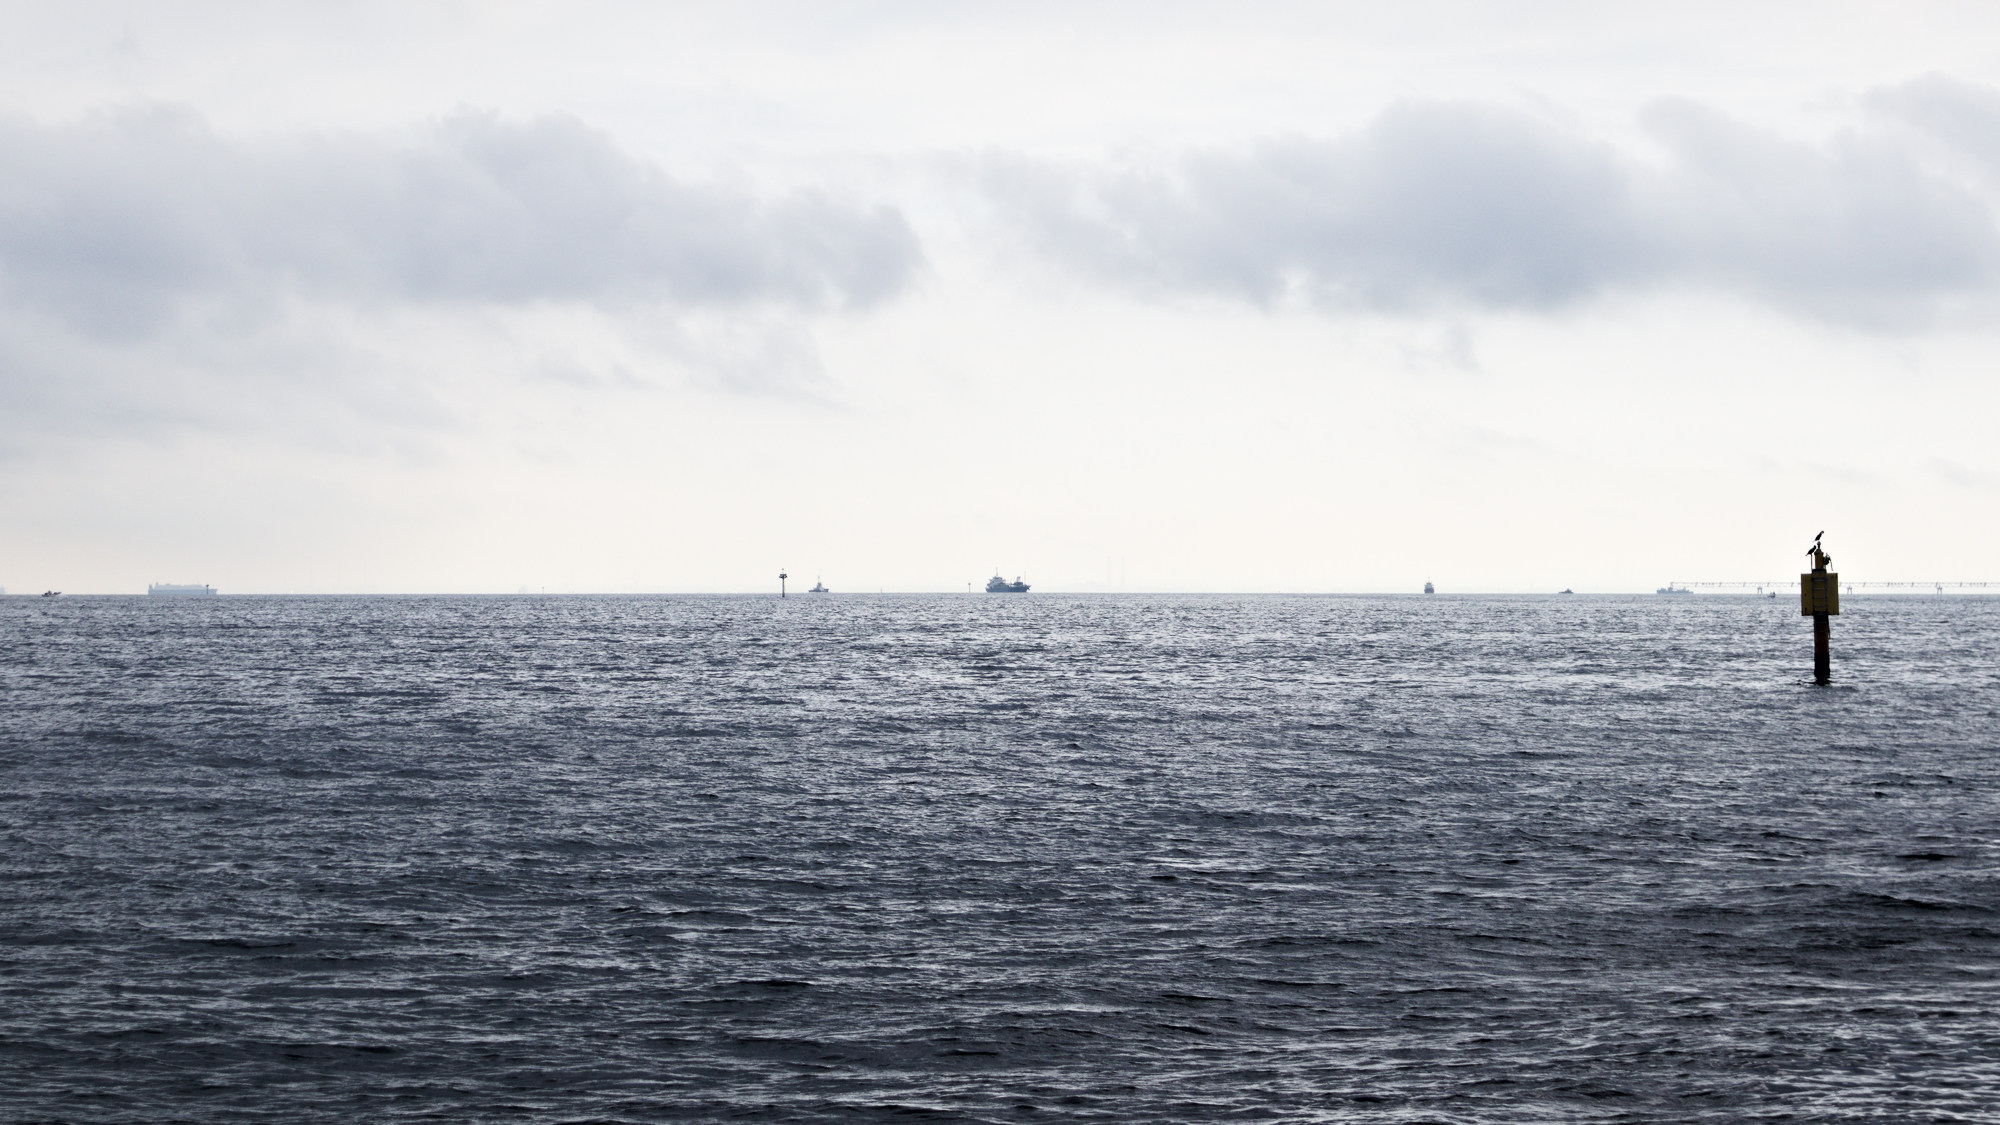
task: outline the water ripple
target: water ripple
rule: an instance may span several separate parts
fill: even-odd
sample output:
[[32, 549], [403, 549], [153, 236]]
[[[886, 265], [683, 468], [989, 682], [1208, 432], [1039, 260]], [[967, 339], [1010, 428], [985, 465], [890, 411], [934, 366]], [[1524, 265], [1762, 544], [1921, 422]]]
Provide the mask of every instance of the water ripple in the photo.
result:
[[1745, 598], [1082, 598], [1032, 597], [0, 599], [0, 1118], [25, 1121], [679, 1120], [1494, 1121], [1984, 1120], [2000, 1100], [2000, 667], [1992, 648], [2000, 606], [1981, 599], [1857, 598], [1835, 625], [1836, 688], [1803, 685], [1810, 644], [1795, 609]]

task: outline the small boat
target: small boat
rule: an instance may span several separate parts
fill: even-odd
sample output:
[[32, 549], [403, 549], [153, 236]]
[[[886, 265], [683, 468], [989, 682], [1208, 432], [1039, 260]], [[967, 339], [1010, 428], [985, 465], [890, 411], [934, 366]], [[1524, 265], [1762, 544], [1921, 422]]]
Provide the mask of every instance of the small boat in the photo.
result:
[[828, 588], [824, 586], [823, 580], [816, 578], [816, 584], [807, 592], [817, 594], [823, 594], [832, 592]]
[[60, 596], [61, 592], [62, 591], [48, 590], [39, 595], [42, 597], [47, 598]]
[[1025, 593], [1030, 589], [1029, 585], [1022, 581], [1018, 576], [1013, 582], [1009, 583], [997, 572], [986, 584], [985, 590], [989, 593]]

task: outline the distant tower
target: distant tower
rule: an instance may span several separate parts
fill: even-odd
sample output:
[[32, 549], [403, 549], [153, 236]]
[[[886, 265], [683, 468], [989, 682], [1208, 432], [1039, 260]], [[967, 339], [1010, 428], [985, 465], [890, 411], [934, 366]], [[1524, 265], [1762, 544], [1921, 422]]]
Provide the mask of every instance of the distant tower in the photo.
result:
[[786, 597], [785, 585], [785, 581], [788, 577], [788, 574], [781, 570], [780, 576], [781, 582], [781, 599]]

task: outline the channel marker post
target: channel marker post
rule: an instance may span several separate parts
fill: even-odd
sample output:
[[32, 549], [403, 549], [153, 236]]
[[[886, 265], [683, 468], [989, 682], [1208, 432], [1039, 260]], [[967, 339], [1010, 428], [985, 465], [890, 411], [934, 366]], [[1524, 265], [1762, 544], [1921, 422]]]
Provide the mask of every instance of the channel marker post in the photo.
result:
[[1830, 685], [1830, 617], [1839, 613], [1838, 576], [1826, 569], [1833, 559], [1823, 549], [1821, 544], [1822, 530], [1806, 553], [1813, 559], [1813, 570], [1801, 575], [1801, 613], [1814, 619], [1814, 660], [1815, 684], [1822, 686]]

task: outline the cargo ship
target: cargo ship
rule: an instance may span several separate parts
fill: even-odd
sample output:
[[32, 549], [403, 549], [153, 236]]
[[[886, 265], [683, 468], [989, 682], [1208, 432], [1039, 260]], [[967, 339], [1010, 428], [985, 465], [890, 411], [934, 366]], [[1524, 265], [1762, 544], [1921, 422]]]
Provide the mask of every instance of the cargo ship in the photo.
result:
[[213, 587], [199, 584], [149, 584], [147, 592], [149, 596], [160, 597], [207, 597], [216, 596], [217, 592]]
[[985, 590], [989, 593], [1023, 593], [1028, 592], [1030, 586], [1018, 577], [1012, 582], [1008, 582], [997, 573], [986, 583]]

